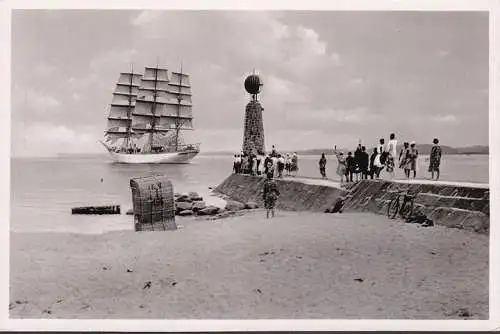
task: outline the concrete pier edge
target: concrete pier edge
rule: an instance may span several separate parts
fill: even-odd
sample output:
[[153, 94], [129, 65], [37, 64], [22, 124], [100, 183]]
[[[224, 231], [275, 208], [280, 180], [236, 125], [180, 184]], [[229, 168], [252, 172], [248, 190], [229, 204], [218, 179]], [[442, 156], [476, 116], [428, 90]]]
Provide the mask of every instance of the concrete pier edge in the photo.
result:
[[[344, 212], [370, 212], [378, 214], [386, 214], [389, 202], [401, 191], [406, 191], [415, 195], [414, 210], [423, 213], [436, 224], [452, 228], [457, 228], [484, 234], [489, 234], [490, 217], [489, 185], [454, 182], [410, 181], [362, 180], [342, 189], [337, 182], [329, 180], [298, 178], [277, 179], [280, 195], [277, 205], [277, 209], [296, 211], [308, 211], [323, 212], [332, 207], [339, 198], [345, 198]], [[243, 202], [253, 201], [263, 207], [262, 193], [264, 177], [239, 174], [232, 174], [214, 189], [215, 193], [223, 194], [236, 201]]]

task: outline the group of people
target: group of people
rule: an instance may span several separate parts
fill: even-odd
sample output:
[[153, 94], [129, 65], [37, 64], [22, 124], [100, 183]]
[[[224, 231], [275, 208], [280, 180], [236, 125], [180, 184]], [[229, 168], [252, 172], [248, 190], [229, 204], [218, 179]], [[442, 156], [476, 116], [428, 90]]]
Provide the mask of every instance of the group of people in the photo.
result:
[[277, 183], [274, 178], [276, 177], [281, 178], [283, 175], [296, 176], [298, 172], [298, 157], [296, 151], [292, 154], [287, 153], [285, 155], [278, 153], [274, 145], [273, 144], [271, 153], [264, 157], [263, 151], [256, 155], [252, 153], [248, 154], [245, 152], [234, 155], [233, 166], [233, 173], [253, 175], [262, 175], [266, 177], [263, 188], [263, 195], [264, 205], [267, 211], [267, 218], [274, 215], [276, 202], [280, 194]]
[[267, 176], [272, 171], [274, 177], [283, 177], [283, 175], [290, 176], [296, 176], [298, 172], [298, 157], [296, 151], [292, 154], [287, 153], [285, 155], [278, 153], [273, 145], [271, 152], [266, 157], [261, 151], [257, 155], [250, 153], [251, 154], [243, 153], [234, 155], [233, 166], [233, 173], [241, 174], [258, 175], [258, 176], [262, 175]]
[[[336, 173], [341, 177], [341, 183], [357, 181], [361, 179], [379, 179], [382, 171], [386, 171], [392, 180], [394, 179], [396, 167], [402, 169], [407, 179], [416, 178], [417, 164], [419, 153], [415, 142], [404, 142], [398, 154], [397, 149], [397, 140], [395, 134], [391, 133], [387, 145], [384, 138], [380, 138], [378, 146], [374, 147], [371, 156], [367, 151], [366, 147], [359, 143], [354, 153], [348, 152], [346, 156], [334, 146], [334, 153], [338, 161]], [[263, 198], [268, 217], [274, 217], [274, 211], [277, 200], [280, 194], [275, 177], [282, 177], [284, 172], [288, 175], [296, 175], [298, 171], [298, 160], [297, 153], [283, 155], [278, 153], [273, 145], [271, 153], [265, 157], [263, 153], [257, 155], [243, 153], [234, 155], [233, 172], [254, 175], [264, 175], [266, 178], [263, 189]], [[430, 161], [428, 170], [431, 174], [432, 179], [440, 180], [440, 165], [442, 152], [438, 139], [434, 138], [429, 161]], [[326, 171], [327, 159], [323, 152], [318, 164], [322, 178], [326, 178]]]
[[[366, 148], [359, 143], [354, 153], [348, 152], [346, 156], [334, 146], [334, 153], [338, 161], [336, 173], [341, 177], [341, 183], [348, 182], [359, 181], [359, 179], [380, 178], [381, 172], [385, 170], [391, 179], [394, 179], [396, 167], [402, 169], [407, 179], [416, 178], [417, 166], [417, 161], [419, 153], [415, 142], [404, 142], [398, 154], [397, 149], [397, 140], [395, 134], [391, 133], [387, 145], [385, 139], [381, 138], [378, 145], [374, 148], [371, 155], [368, 154]], [[430, 162], [428, 170], [431, 174], [432, 180], [436, 176], [437, 181], [440, 176], [440, 163], [442, 153], [438, 138], [434, 138], [433, 145], [430, 156]], [[324, 152], [319, 161], [319, 168], [322, 178], [326, 178], [326, 168], [327, 160]]]

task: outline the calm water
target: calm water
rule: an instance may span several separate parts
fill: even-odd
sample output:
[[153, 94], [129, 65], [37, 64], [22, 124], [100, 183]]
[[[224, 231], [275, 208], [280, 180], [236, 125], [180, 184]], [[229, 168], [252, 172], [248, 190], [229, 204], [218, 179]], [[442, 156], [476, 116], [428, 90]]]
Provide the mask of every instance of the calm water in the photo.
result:
[[[176, 192], [196, 191], [207, 199], [210, 192], [209, 186], [215, 187], [232, 171], [232, 158], [225, 156], [198, 156], [190, 165], [133, 165], [113, 164], [104, 156], [94, 157], [74, 157], [23, 159], [11, 159], [11, 230], [19, 232], [36, 232], [49, 231], [54, 232], [99, 233], [114, 230], [131, 230], [133, 226], [133, 218], [124, 214], [120, 215], [97, 216], [71, 215], [71, 206], [120, 204], [123, 212], [132, 207], [129, 180], [134, 177], [147, 176], [153, 174], [166, 174], [172, 181]], [[488, 156], [444, 156], [442, 163], [442, 180], [488, 183]], [[299, 157], [300, 176], [319, 177], [317, 161], [320, 157]], [[336, 163], [334, 157], [328, 157], [327, 173], [330, 178], [336, 179], [335, 173]], [[427, 178], [425, 157], [421, 157], [419, 174], [420, 178]]]

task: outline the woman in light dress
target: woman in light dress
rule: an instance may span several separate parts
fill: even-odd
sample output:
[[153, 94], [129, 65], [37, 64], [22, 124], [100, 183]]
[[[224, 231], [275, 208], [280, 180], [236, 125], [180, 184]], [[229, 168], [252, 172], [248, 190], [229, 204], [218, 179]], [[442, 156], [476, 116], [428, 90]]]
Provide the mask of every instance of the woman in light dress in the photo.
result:
[[346, 158], [343, 154], [343, 152], [338, 152], [335, 145], [334, 152], [335, 156], [336, 155], [338, 162], [336, 173], [339, 177], [340, 175], [340, 180], [341, 184], [344, 184], [344, 178], [345, 176], [345, 181], [347, 181], [347, 175], [346, 170], [347, 172]]
[[410, 145], [409, 156], [409, 165], [410, 173], [412, 170], [413, 174], [413, 178], [415, 179], [416, 177], [417, 165], [418, 155], [418, 151], [416, 147], [416, 144], [413, 140]]
[[409, 155], [410, 151], [408, 142], [404, 142], [403, 146], [401, 149], [399, 156], [399, 168], [403, 169], [405, 175], [408, 180], [410, 177], [410, 164]]

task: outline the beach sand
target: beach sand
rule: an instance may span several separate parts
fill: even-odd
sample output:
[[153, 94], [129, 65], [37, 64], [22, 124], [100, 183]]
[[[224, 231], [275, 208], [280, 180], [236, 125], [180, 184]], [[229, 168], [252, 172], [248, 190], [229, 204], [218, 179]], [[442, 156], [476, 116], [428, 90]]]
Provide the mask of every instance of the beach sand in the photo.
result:
[[271, 318], [418, 319], [488, 319], [488, 236], [444, 227], [425, 227], [389, 220], [383, 216], [360, 213], [331, 214], [279, 211], [273, 220], [265, 220], [265, 211], [257, 210], [244, 215], [220, 220], [177, 220], [185, 227], [175, 232], [112, 232], [100, 235], [85, 235], [54, 233], [11, 233], [10, 318], [149, 318], [248, 319]]

